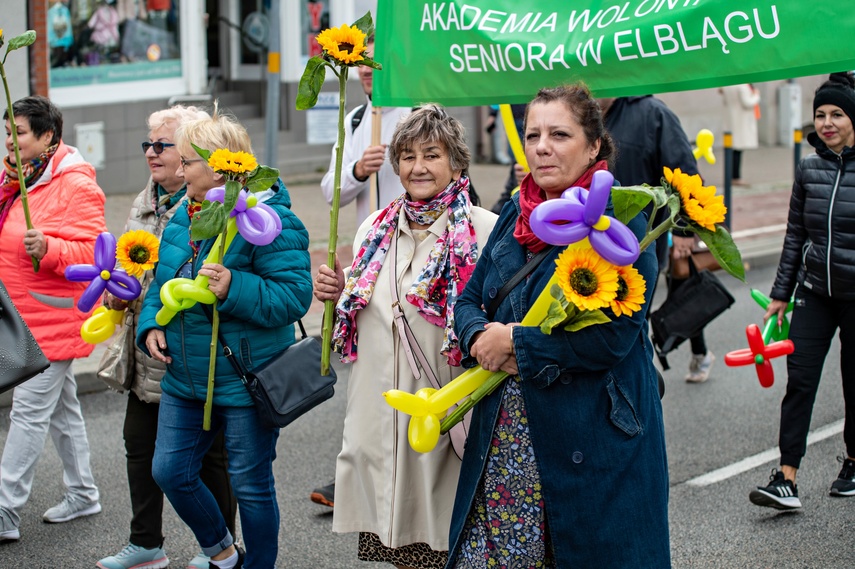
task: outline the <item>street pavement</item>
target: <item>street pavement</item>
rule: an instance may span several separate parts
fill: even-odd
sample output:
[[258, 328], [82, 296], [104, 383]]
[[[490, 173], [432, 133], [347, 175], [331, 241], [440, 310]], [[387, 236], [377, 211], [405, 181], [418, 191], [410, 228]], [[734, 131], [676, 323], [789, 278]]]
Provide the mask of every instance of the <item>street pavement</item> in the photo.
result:
[[[749, 296], [749, 288], [769, 291], [783, 236], [792, 172], [792, 150], [777, 147], [745, 152], [742, 166], [749, 186], [733, 188], [731, 226], [748, 268], [746, 283], [721, 275], [737, 302], [707, 329], [707, 343], [718, 358], [711, 380], [702, 385], [687, 384], [682, 380], [689, 360], [688, 348], [682, 347], [669, 358], [673, 369], [664, 372], [667, 386], [663, 402], [671, 481], [670, 504], [673, 566], [705, 568], [838, 568], [852, 567], [852, 501], [827, 497], [827, 489], [840, 468], [834, 457], [843, 453], [840, 433], [843, 408], [840, 396], [839, 349], [836, 340], [828, 359], [812, 422], [817, 441], [809, 446], [799, 481], [803, 512], [782, 513], [749, 505], [746, 494], [756, 485], [765, 483], [774, 465], [780, 403], [786, 382], [783, 361], [775, 361], [776, 381], [772, 389], [761, 389], [751, 368], [728, 368], [721, 363], [725, 352], [745, 347], [744, 329], [751, 322], [759, 323], [763, 313]], [[90, 357], [75, 363], [92, 451], [92, 466], [102, 494], [103, 513], [60, 525], [42, 524], [40, 515], [62, 497], [61, 467], [53, 446], [48, 442], [37, 468], [33, 494], [23, 514], [20, 542], [0, 545], [0, 568], [92, 567], [100, 557], [116, 552], [127, 540], [130, 512], [122, 437], [125, 396], [106, 390], [93, 376], [103, 345]], [[335, 362], [339, 377], [335, 397], [281, 431], [274, 468], [281, 514], [278, 567], [300, 568], [372, 567], [356, 560], [356, 536], [331, 533], [331, 510], [308, 501], [310, 490], [331, 481], [340, 444], [347, 385], [347, 368]], [[328, 211], [315, 179], [286, 179], [297, 212], [311, 234], [313, 267], [325, 261]], [[181, 567], [198, 552], [194, 539], [166, 502], [164, 518], [165, 547], [175, 567]], [[474, 165], [470, 175], [487, 208], [496, 200], [507, 174], [508, 166]], [[120, 233], [133, 196], [109, 196], [107, 210], [109, 230]], [[341, 211], [339, 255], [349, 260], [349, 244], [356, 227], [352, 205]], [[721, 155], [717, 166], [700, 165], [706, 183], [721, 185]], [[317, 302], [303, 321], [311, 333], [318, 334], [322, 309]], [[5, 443], [9, 421], [7, 412], [0, 413], [0, 445]], [[663, 300], [660, 286], [654, 306]]]

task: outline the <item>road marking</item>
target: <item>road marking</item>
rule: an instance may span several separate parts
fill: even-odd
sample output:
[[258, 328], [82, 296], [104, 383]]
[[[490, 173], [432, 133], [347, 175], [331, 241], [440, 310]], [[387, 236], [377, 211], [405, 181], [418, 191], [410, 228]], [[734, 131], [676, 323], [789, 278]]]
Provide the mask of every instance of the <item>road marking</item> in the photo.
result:
[[786, 231], [787, 224], [776, 224], [778, 225], [773, 225], [731, 232], [731, 237], [734, 239], [739, 239], [769, 233], [775, 233], [783, 231]]
[[[774, 461], [780, 458], [780, 450], [776, 447], [751, 456], [732, 464], [700, 476], [687, 480], [684, 484], [689, 486], [702, 487], [712, 485], [753, 469], [766, 463]], [[843, 431], [844, 420], [842, 419], [808, 433], [807, 446], [816, 443], [836, 435]]]

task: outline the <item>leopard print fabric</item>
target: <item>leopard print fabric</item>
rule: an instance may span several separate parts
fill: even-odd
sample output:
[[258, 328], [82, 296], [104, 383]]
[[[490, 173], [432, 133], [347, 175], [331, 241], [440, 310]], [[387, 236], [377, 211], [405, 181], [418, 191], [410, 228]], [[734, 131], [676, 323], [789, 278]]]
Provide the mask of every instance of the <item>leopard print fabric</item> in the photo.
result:
[[418, 543], [392, 548], [383, 545], [376, 534], [365, 532], [360, 532], [358, 542], [358, 558], [363, 561], [382, 562], [400, 566], [411, 567], [415, 569], [444, 569], [448, 556], [448, 551], [434, 551], [425, 543]]

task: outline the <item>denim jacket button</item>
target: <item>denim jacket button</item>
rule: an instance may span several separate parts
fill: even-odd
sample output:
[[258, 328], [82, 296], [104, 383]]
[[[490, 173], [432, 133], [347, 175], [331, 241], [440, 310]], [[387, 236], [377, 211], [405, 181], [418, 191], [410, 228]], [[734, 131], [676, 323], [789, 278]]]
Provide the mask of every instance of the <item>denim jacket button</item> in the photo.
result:
[[582, 463], [583, 459], [583, 454], [579, 451], [575, 451], [572, 455], [572, 460], [575, 464], [579, 464]]
[[498, 291], [496, 287], [491, 287], [489, 290], [488, 294], [490, 298], [495, 298], [497, 294]]

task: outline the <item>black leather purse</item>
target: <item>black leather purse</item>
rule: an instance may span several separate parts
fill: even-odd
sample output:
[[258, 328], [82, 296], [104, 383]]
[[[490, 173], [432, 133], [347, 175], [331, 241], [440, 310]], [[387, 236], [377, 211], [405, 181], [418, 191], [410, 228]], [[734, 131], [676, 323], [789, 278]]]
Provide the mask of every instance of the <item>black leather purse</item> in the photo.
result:
[[0, 394], [13, 388], [47, 369], [50, 364], [9, 296], [4, 284], [0, 279]]
[[665, 371], [669, 369], [666, 354], [678, 347], [684, 341], [697, 335], [709, 323], [733, 304], [735, 300], [724, 285], [714, 274], [707, 270], [698, 271], [690, 256], [689, 261], [690, 276], [677, 290], [670, 293], [658, 309], [649, 315], [653, 335], [652, 339], [656, 353]]
[[[328, 375], [320, 375], [321, 347], [316, 338], [308, 337], [301, 320], [297, 320], [302, 338], [254, 370], [246, 370], [242, 363], [226, 343], [222, 333], [218, 331], [218, 339], [225, 356], [244, 385], [252, 399], [262, 425], [268, 429], [284, 427], [321, 403], [331, 398], [334, 394], [334, 385], [337, 380], [336, 372], [330, 367]], [[203, 305], [206, 316], [211, 319], [210, 307]]]

